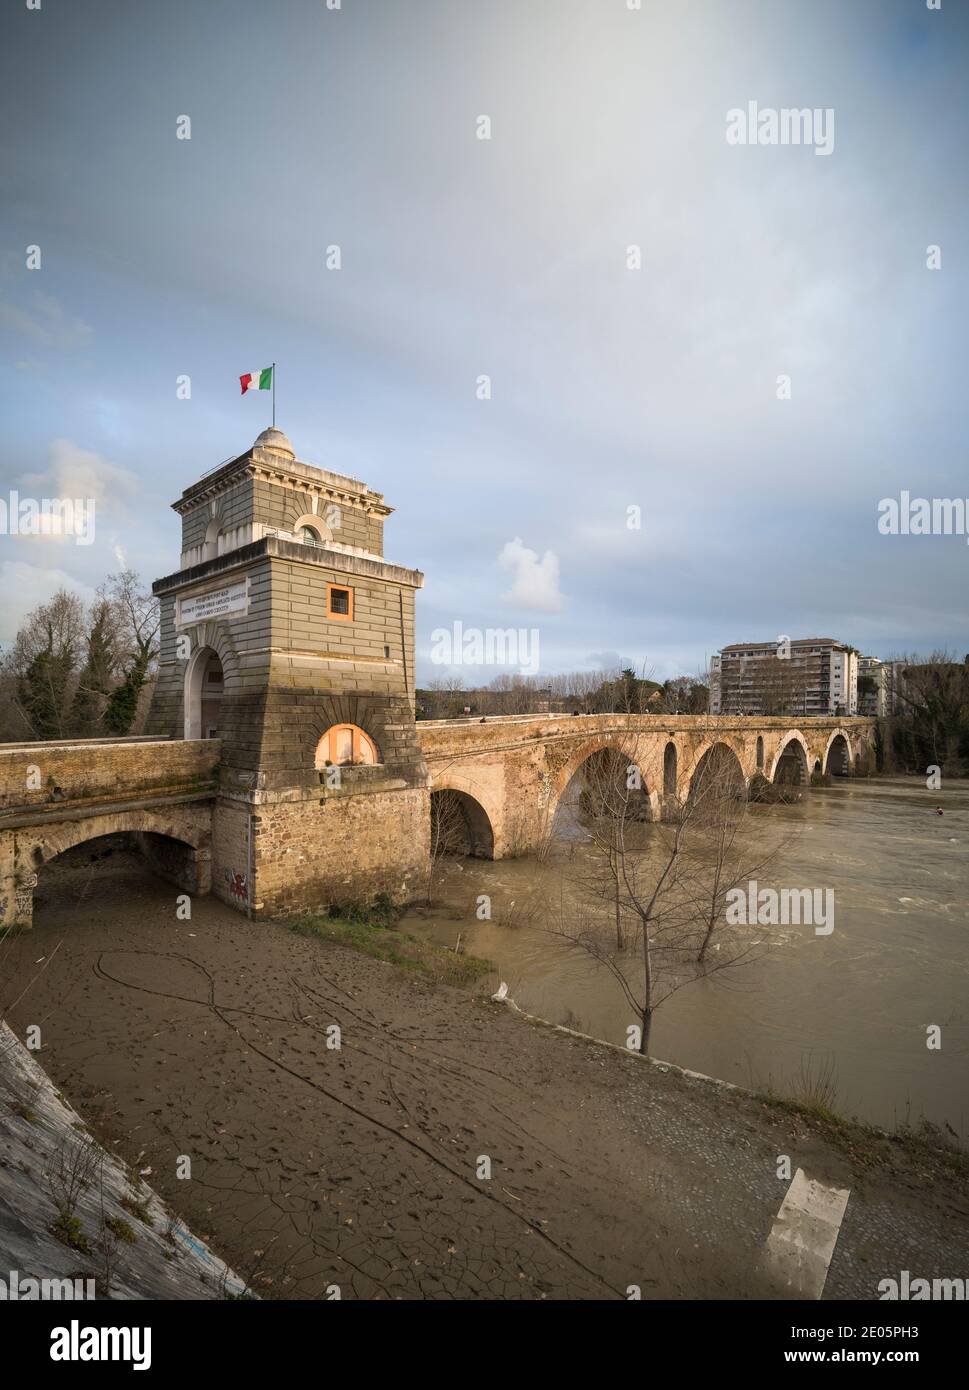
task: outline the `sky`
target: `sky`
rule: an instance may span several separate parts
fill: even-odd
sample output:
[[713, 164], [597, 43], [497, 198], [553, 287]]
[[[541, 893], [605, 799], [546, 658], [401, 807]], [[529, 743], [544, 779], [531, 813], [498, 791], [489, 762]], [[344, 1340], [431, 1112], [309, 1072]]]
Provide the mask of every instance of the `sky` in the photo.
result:
[[[25, 614], [63, 584], [86, 598], [123, 562], [151, 580], [178, 568], [180, 522], [169, 506], [202, 472], [243, 451], [270, 421], [266, 394], [239, 395], [239, 374], [277, 362], [277, 421], [303, 460], [363, 479], [396, 509], [385, 525], [386, 557], [426, 574], [418, 605], [418, 675], [488, 680], [502, 668], [455, 669], [431, 661], [440, 628], [538, 632], [541, 673], [632, 664], [658, 679], [697, 672], [728, 642], [828, 635], [877, 655], [969, 649], [969, 550], [965, 535], [883, 535], [877, 526], [881, 498], [969, 496], [963, 412], [966, 386], [969, 5], [905, 0], [563, 0], [258, 0], [40, 0], [39, 10], [10, 1], [0, 16], [0, 374], [4, 422], [0, 495], [95, 497], [95, 539], [0, 534], [0, 641], [10, 642]], [[798, 109], [826, 112], [831, 146], [729, 142], [730, 111]]]

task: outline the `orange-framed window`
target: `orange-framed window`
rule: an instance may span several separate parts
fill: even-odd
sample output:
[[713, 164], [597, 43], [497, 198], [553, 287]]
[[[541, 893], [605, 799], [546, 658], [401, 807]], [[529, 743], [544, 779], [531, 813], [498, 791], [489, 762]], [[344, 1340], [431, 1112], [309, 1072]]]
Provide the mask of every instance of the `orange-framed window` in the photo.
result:
[[371, 738], [359, 727], [351, 724], [339, 724], [331, 727], [320, 739], [316, 754], [316, 766], [319, 771], [329, 763], [337, 766], [358, 765], [373, 765], [380, 762], [376, 746]]
[[326, 612], [327, 618], [342, 621], [353, 621], [353, 589], [345, 585], [327, 583]]

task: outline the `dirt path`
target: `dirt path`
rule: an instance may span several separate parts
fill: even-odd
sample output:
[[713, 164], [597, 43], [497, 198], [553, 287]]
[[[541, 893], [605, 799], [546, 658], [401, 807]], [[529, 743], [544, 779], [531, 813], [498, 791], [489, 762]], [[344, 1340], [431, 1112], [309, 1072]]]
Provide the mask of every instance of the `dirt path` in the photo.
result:
[[[182, 1217], [263, 1294], [321, 1298], [336, 1285], [344, 1298], [623, 1298], [632, 1284], [646, 1297], [780, 1297], [760, 1269], [763, 1247], [788, 1185], [777, 1177], [777, 1155], [786, 1154], [813, 1176], [852, 1188], [825, 1295], [875, 1298], [877, 1281], [906, 1269], [926, 1277], [969, 1274], [969, 1205], [957, 1181], [940, 1181], [903, 1156], [862, 1178], [845, 1157], [791, 1116], [778, 1116], [755, 1101], [661, 1071], [616, 1051], [526, 1023], [503, 1008], [275, 925], [254, 924], [211, 898], [195, 901], [191, 922], [176, 921], [174, 889], [119, 861], [99, 868], [93, 889], [78, 902], [69, 883], [38, 912], [36, 928], [0, 946], [0, 1002], [5, 1006], [33, 982], [7, 1018], [20, 1035], [28, 1023], [42, 1024], [42, 1064], [115, 1152], [152, 1170], [151, 1181]], [[176, 1162], [191, 1157], [191, 1179], [176, 1178]], [[334, 1023], [343, 1035], [339, 1051], [326, 1046]], [[491, 1179], [479, 1176], [482, 1157], [491, 1161]]]

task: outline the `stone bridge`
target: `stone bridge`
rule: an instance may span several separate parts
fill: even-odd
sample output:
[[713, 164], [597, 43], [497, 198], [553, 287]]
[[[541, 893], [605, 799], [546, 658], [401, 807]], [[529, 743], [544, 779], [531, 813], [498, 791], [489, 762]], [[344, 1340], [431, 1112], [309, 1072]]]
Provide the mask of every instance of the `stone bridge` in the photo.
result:
[[31, 924], [33, 892], [44, 864], [80, 842], [121, 832], [131, 833], [153, 869], [190, 893], [206, 893], [211, 887], [212, 827], [220, 746], [218, 740], [173, 741], [144, 738], [0, 744], [0, 926]]
[[[773, 782], [806, 783], [815, 770], [838, 775], [868, 770], [873, 763], [874, 719], [779, 719], [602, 715], [574, 717], [531, 716], [419, 722], [416, 729], [428, 777], [421, 796], [449, 789], [460, 794], [471, 853], [498, 858], [531, 852], [544, 843], [569, 782], [591, 755], [611, 747], [638, 767], [652, 817], [659, 818], [687, 794], [704, 758], [720, 747], [720, 756], [733, 758], [746, 787], [759, 775]], [[0, 925], [30, 925], [38, 874], [53, 858], [81, 842], [122, 832], [129, 833], [152, 868], [190, 894], [213, 891], [233, 906], [257, 916], [275, 909], [249, 893], [266, 792], [253, 788], [251, 806], [240, 813], [239, 793], [220, 765], [221, 740], [138, 738], [0, 745]], [[314, 799], [302, 802], [283, 847], [303, 865], [302, 878], [293, 873], [286, 910], [319, 909], [328, 862], [314, 849], [312, 811], [332, 796], [321, 789], [322, 774], [314, 773]], [[352, 782], [338, 797], [356, 830], [354, 859], [361, 895], [375, 891], [385, 839], [400, 828], [367, 820], [368, 800], [352, 792]]]
[[790, 718], [636, 715], [599, 715], [595, 716], [505, 716], [493, 718], [418, 722], [417, 729], [433, 793], [449, 789], [461, 794], [474, 853], [497, 858], [534, 851], [549, 834], [555, 812], [572, 777], [589, 757], [605, 748], [615, 749], [639, 768], [653, 817], [660, 819], [676, 800], [685, 799], [703, 758], [720, 743], [735, 758], [747, 788], [759, 774], [771, 782], [806, 783], [815, 770], [839, 776], [873, 767], [875, 719], [864, 718]]

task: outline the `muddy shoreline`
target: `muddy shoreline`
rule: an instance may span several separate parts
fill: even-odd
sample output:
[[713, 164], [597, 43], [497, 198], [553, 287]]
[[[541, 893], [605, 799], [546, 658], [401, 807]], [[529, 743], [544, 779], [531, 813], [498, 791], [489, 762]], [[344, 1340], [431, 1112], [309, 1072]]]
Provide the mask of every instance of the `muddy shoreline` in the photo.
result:
[[[99, 867], [95, 884], [61, 884], [42, 906], [34, 930], [4, 942], [0, 956], [0, 1001], [23, 997], [7, 1017], [17, 1032], [38, 1021], [44, 1031], [43, 1066], [114, 1153], [152, 1169], [152, 1181], [169, 1205], [265, 1297], [439, 1299], [624, 1299], [631, 1285], [653, 1298], [784, 1297], [762, 1271], [762, 1249], [786, 1188], [776, 1173], [779, 1152], [820, 1178], [849, 1186], [852, 1193], [824, 1296], [874, 1298], [877, 1280], [905, 1268], [940, 1277], [966, 1265], [969, 1239], [963, 1184], [926, 1159], [890, 1146], [877, 1158], [832, 1143], [799, 1117], [524, 1020], [503, 1007], [276, 924], [250, 922], [213, 899], [196, 900], [190, 922], [176, 919], [174, 890], [121, 858]], [[191, 1179], [176, 1178], [176, 1163], [190, 1156]]]

